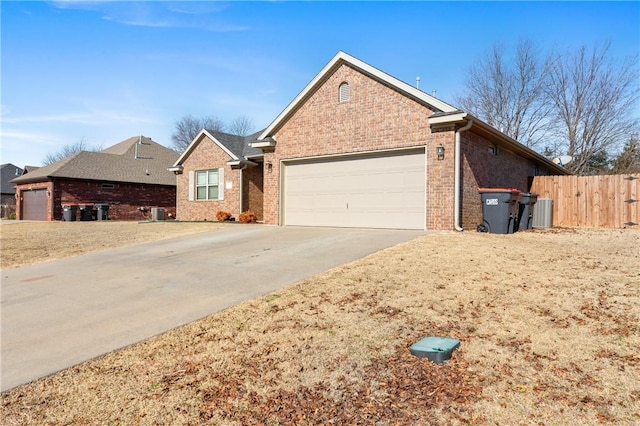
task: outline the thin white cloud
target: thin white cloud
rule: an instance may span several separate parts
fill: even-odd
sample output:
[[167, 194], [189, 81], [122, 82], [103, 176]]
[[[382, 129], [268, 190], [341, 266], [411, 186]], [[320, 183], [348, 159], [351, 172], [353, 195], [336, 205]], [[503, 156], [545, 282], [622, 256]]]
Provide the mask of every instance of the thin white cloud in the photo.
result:
[[0, 130], [0, 139], [2, 142], [0, 153], [1, 160], [3, 164], [8, 162], [19, 166], [32, 165], [40, 165], [42, 160], [47, 153], [55, 151], [59, 147], [64, 145], [67, 141], [57, 136], [47, 132], [13, 130], [7, 129], [3, 126]]
[[133, 123], [143, 123], [152, 124], [157, 122], [148, 118], [120, 112], [110, 111], [100, 111], [98, 112], [78, 113], [72, 112], [57, 114], [51, 114], [11, 117], [7, 116], [3, 116], [1, 120], [3, 124], [17, 124], [40, 123], [53, 123], [57, 122], [89, 125], [106, 125], [120, 122]]
[[156, 28], [192, 28], [214, 32], [235, 32], [249, 30], [248, 26], [226, 22], [220, 17], [220, 13], [230, 7], [230, 3], [220, 2], [184, 2], [142, 1], [125, 2], [115, 1], [90, 1], [58, 0], [50, 3], [58, 9], [72, 9], [96, 12], [102, 14], [102, 19], [115, 22], [123, 25]]
[[40, 123], [60, 122], [82, 124], [94, 124], [97, 122], [87, 114], [79, 113], [65, 113], [63, 114], [51, 114], [27, 116], [23, 116], [11, 117], [3, 116], [2, 121], [3, 124], [17, 124]]
[[[29, 132], [12, 130], [8, 130], [4, 129], [0, 129], [0, 137], [3, 141], [9, 139], [16, 141], [20, 141], [31, 142], [37, 140], [41, 144], [52, 146], [55, 146], [63, 141], [59, 138], [46, 133], [40, 132]], [[3, 151], [7, 146], [3, 142]]]

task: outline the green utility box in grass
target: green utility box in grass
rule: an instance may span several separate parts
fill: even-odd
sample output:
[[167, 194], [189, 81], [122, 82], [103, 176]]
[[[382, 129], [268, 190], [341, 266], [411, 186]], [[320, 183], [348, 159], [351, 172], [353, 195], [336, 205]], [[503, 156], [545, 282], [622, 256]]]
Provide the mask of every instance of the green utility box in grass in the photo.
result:
[[422, 339], [417, 342], [410, 347], [410, 352], [414, 355], [421, 358], [425, 357], [436, 363], [442, 363], [451, 358], [453, 351], [459, 347], [460, 343], [458, 339], [443, 337], [430, 336]]

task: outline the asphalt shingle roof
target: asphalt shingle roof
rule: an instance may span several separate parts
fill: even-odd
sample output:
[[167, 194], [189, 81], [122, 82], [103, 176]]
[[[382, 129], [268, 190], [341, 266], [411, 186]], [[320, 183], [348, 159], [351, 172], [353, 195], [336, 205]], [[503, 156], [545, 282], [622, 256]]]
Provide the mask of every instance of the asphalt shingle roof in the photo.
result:
[[19, 184], [46, 181], [52, 178], [60, 178], [148, 184], [167, 185], [176, 185], [176, 178], [174, 174], [167, 170], [179, 157], [178, 153], [155, 142], [150, 138], [136, 136], [98, 152], [82, 151], [51, 164], [30, 172], [18, 178], [12, 180], [12, 184]]
[[215, 138], [237, 157], [241, 159], [253, 156], [259, 156], [263, 154], [262, 150], [250, 146], [250, 142], [255, 142], [262, 131], [246, 136], [240, 136], [213, 130], [205, 129], [209, 134]]
[[1, 194], [15, 194], [15, 184], [10, 182], [11, 180], [21, 175], [23, 171], [22, 169], [10, 163], [0, 165], [0, 176]]

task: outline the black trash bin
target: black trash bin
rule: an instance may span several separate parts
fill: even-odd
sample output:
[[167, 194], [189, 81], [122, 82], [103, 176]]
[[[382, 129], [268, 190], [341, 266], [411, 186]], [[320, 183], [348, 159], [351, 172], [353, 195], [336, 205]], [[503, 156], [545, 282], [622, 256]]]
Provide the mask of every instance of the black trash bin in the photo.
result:
[[517, 230], [523, 230], [532, 229], [533, 219], [533, 213], [534, 205], [537, 201], [537, 193], [521, 193], [521, 199], [519, 204], [518, 223]]
[[519, 190], [512, 188], [479, 188], [483, 209], [483, 223], [476, 228], [480, 232], [486, 232], [500, 234], [509, 234], [513, 233], [517, 230], [516, 225], [521, 194]]
[[82, 205], [79, 207], [81, 212], [80, 216], [80, 220], [83, 221], [91, 221], [92, 219], [92, 212], [93, 206], [91, 205]]
[[96, 204], [97, 210], [97, 220], [101, 221], [102, 220], [108, 220], [108, 215], [109, 205], [107, 204]]
[[76, 219], [77, 210], [77, 206], [66, 205], [68, 206], [63, 206], [63, 220], [66, 221], [75, 221]]

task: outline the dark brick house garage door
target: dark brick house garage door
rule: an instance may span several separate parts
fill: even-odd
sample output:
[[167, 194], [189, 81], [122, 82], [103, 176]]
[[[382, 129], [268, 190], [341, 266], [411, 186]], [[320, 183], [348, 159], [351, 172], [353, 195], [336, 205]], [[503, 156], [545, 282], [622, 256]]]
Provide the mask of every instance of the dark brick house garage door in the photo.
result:
[[411, 229], [425, 229], [425, 188], [426, 184], [425, 153], [424, 149], [388, 152], [381, 154], [353, 155], [284, 163], [283, 182], [284, 186], [283, 209], [283, 225], [352, 227]]
[[47, 220], [47, 208], [48, 198], [46, 189], [38, 189], [36, 190], [22, 191], [22, 220]]

